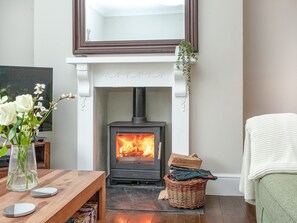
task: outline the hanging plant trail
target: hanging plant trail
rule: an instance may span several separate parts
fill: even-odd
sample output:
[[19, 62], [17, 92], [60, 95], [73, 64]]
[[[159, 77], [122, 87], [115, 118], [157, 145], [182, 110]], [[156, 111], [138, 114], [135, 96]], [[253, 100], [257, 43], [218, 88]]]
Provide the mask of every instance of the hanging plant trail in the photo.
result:
[[192, 59], [197, 60], [197, 57], [190, 42], [186, 40], [181, 40], [179, 44], [179, 48], [177, 62], [177, 69], [181, 70], [186, 79], [186, 81], [189, 94], [191, 91], [190, 84], [191, 86], [191, 61]]

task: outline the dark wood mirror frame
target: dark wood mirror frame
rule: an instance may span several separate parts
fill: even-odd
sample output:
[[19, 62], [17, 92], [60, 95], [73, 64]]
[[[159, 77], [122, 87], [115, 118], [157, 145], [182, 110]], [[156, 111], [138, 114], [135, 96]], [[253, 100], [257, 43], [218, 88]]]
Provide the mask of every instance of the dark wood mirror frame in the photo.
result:
[[[96, 54], [114, 54], [137, 53], [171, 53], [175, 51], [175, 47], [179, 44], [180, 40], [178, 39], [156, 40], [139, 40], [117, 41], [85, 41], [85, 0], [73, 0], [73, 55]], [[197, 52], [198, 50], [198, 0], [185, 0], [185, 39], [192, 43], [194, 51]]]

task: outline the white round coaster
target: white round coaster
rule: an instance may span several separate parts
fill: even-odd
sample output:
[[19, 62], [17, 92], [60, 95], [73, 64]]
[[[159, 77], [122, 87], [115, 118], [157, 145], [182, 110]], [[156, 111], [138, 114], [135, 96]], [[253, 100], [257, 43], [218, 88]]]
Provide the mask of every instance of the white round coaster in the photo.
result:
[[43, 198], [52, 196], [56, 195], [58, 191], [57, 188], [49, 187], [44, 187], [42, 188], [38, 188], [31, 191], [31, 196], [37, 198]]
[[3, 211], [3, 215], [7, 217], [19, 217], [24, 216], [30, 214], [35, 211], [36, 207], [34, 204], [30, 203], [17, 203], [15, 204], [14, 204], [4, 208]]

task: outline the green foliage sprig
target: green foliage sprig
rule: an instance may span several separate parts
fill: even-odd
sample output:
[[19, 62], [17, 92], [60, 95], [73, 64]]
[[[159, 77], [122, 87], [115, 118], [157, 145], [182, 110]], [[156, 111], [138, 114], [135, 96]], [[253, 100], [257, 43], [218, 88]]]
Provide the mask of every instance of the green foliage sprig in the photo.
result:
[[181, 40], [179, 44], [178, 56], [176, 64], [177, 68], [178, 69], [182, 71], [184, 76], [186, 80], [188, 91], [190, 94], [191, 90], [190, 86], [191, 84], [191, 61], [192, 59], [196, 60], [198, 59], [195, 53], [194, 52], [192, 44], [189, 41], [185, 40]]

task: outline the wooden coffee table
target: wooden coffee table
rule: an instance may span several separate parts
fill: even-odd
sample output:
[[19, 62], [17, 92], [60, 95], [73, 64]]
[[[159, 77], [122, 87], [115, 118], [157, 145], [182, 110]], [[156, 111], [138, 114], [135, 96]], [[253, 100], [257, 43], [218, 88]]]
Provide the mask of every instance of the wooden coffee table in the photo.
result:
[[[91, 199], [98, 201], [98, 223], [105, 222], [106, 202], [106, 195], [105, 172], [99, 171], [82, 171], [60, 170], [39, 170], [38, 174], [39, 178], [39, 183], [38, 187], [54, 187], [58, 189], [58, 194], [52, 197], [44, 198], [31, 198], [30, 191], [22, 192], [14, 192], [6, 190], [6, 178], [0, 179], [0, 222], [3, 223], [11, 222], [16, 223], [25, 223], [23, 222], [32, 223], [64, 223], [84, 204]], [[10, 218], [3, 216], [2, 212], [5, 207], [15, 203], [32, 203], [36, 205], [36, 209], [34, 213], [28, 215], [23, 217], [14, 218]]]

